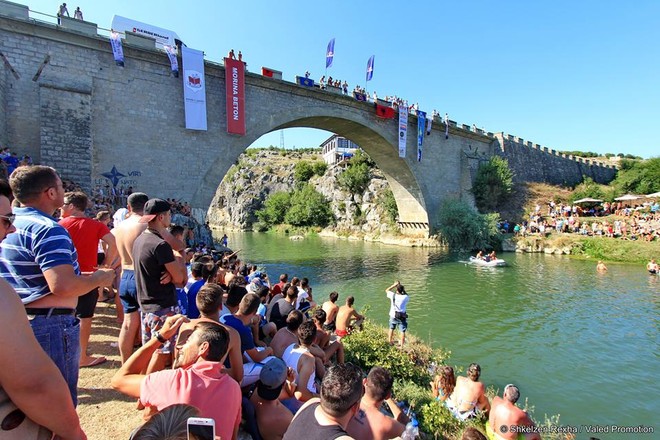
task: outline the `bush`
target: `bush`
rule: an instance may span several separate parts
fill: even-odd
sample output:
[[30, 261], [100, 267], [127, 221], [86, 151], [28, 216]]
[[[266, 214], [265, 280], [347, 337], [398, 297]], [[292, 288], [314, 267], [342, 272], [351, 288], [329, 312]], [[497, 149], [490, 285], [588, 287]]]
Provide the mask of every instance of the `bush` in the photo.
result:
[[428, 346], [420, 343], [413, 338], [408, 338], [405, 350], [401, 350], [389, 344], [386, 329], [366, 319], [362, 331], [354, 332], [347, 337], [342, 339], [346, 350], [346, 360], [359, 366], [366, 372], [376, 365], [386, 368], [395, 378], [405, 381], [411, 381], [420, 386], [427, 386], [431, 379], [429, 368], [432, 363], [441, 364], [449, 357], [448, 353], [441, 350], [433, 350]]
[[513, 174], [508, 165], [508, 161], [498, 156], [494, 156], [488, 162], [481, 165], [478, 170], [472, 189], [478, 209], [482, 212], [493, 212], [508, 199], [511, 194], [513, 187]]
[[364, 162], [356, 165], [350, 165], [336, 177], [338, 183], [341, 188], [348, 192], [353, 196], [357, 194], [361, 194], [365, 191], [369, 184], [371, 179], [371, 170]]
[[284, 221], [289, 224], [296, 226], [319, 226], [324, 227], [333, 221], [333, 217], [329, 202], [322, 194], [317, 191], [309, 184], [305, 185], [291, 193], [290, 198], [290, 205], [284, 216]]
[[300, 161], [295, 164], [294, 171], [294, 178], [296, 182], [301, 183], [308, 182], [314, 174], [314, 169], [312, 165], [309, 161]]
[[314, 161], [312, 167], [313, 165], [313, 170], [315, 175], [322, 176], [326, 173], [328, 167], [326, 163], [323, 161]]
[[499, 214], [490, 214], [482, 215], [476, 212], [468, 205], [464, 202], [457, 200], [447, 200], [442, 204], [437, 222], [437, 228], [440, 232], [442, 238], [450, 249], [458, 251], [469, 251], [477, 249], [494, 248], [499, 246], [500, 236], [499, 228], [497, 226], [499, 219]]
[[398, 217], [398, 209], [394, 195], [392, 191], [388, 188], [383, 194], [381, 199], [380, 204], [384, 209], [387, 216], [388, 221], [392, 223], [396, 222]]
[[637, 161], [626, 159], [622, 160], [619, 165], [619, 171], [616, 178], [611, 184], [620, 192], [627, 193], [645, 194], [660, 191], [660, 157], [654, 158], [642, 161]]
[[583, 182], [576, 186], [570, 197], [570, 203], [583, 198], [587, 198], [603, 199], [605, 192], [604, 186], [598, 184], [591, 178], [583, 175]]
[[286, 213], [289, 208], [291, 201], [291, 197], [289, 193], [285, 192], [276, 192], [268, 197], [264, 203], [264, 207], [256, 212], [256, 215], [259, 221], [267, 225], [274, 225], [283, 223], [285, 218]]

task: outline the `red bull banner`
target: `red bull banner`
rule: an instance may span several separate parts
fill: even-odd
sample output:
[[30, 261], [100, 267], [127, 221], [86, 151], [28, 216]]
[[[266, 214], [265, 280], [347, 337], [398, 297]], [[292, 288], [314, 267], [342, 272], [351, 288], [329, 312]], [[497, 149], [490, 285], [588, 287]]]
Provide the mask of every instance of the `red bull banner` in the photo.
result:
[[226, 101], [227, 125], [227, 132], [231, 134], [246, 135], [245, 108], [245, 66], [243, 62], [235, 59], [225, 58], [224, 61], [225, 65]]

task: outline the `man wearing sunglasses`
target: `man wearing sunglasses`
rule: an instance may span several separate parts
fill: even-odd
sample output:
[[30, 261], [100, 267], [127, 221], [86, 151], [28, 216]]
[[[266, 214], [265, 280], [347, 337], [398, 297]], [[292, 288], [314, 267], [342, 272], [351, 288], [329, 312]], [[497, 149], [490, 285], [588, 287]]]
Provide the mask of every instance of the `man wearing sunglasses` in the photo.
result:
[[90, 275], [81, 276], [76, 250], [69, 234], [51, 215], [62, 206], [64, 201], [64, 189], [61, 179], [53, 168], [45, 166], [19, 167], [12, 175], [9, 182], [14, 196], [22, 205], [13, 211], [17, 215], [15, 223], [16, 232], [10, 235], [2, 245], [0, 252], [0, 274], [16, 291], [21, 299], [36, 338], [60, 370], [68, 385], [73, 403], [77, 405], [77, 389], [80, 349], [79, 343], [80, 327], [75, 313], [78, 297], [100, 286], [110, 286], [114, 278], [114, 270], [102, 268]]
[[[52, 435], [50, 431], [62, 439], [86, 439], [85, 435], [81, 428], [78, 416], [73, 405], [67, 385], [56, 366], [40, 346], [31, 329], [22, 304], [17, 294], [7, 282], [0, 278], [0, 345], [3, 349], [0, 353], [0, 420], [3, 420], [2, 438], [19, 439], [50, 439]], [[11, 191], [8, 183], [0, 179], [0, 241], [16, 230], [13, 224], [14, 218], [10, 203]], [[16, 414], [17, 410], [26, 417], [13, 426], [4, 426], [9, 414]]]

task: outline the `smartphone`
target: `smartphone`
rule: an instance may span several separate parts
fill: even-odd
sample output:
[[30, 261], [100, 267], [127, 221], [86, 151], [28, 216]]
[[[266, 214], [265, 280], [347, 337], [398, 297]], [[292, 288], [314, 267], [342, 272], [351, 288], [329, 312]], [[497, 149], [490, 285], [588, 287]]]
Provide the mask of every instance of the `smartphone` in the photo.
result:
[[214, 419], [208, 418], [204, 418], [190, 417], [187, 421], [187, 432], [188, 440], [215, 440], [215, 423]]

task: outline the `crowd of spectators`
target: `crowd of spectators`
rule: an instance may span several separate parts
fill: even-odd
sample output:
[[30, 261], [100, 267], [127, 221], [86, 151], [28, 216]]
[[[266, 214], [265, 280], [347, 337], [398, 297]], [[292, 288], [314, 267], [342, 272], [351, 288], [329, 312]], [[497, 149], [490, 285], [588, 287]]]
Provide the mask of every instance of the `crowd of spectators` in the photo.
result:
[[551, 233], [579, 234], [585, 236], [616, 238], [627, 240], [639, 240], [649, 242], [660, 239], [660, 206], [657, 200], [633, 206], [625, 205], [621, 203], [611, 203], [595, 204], [587, 209], [575, 204], [571, 205], [561, 203], [549, 202], [545, 216], [540, 205], [536, 205], [534, 210], [527, 219], [516, 225], [512, 225], [507, 221], [500, 223], [500, 229], [505, 233], [512, 233], [517, 236], [538, 235], [546, 236]]

